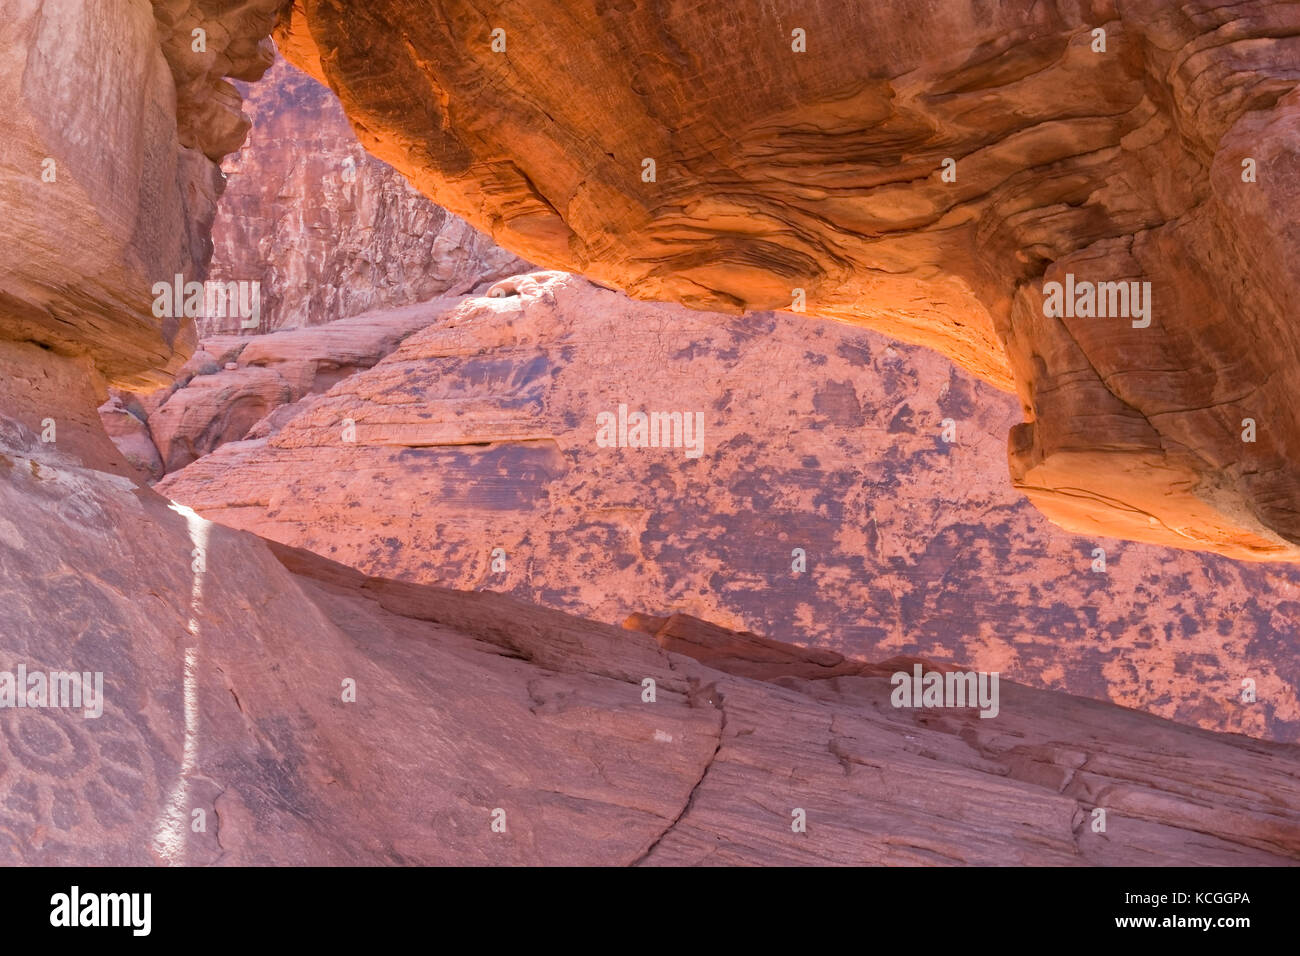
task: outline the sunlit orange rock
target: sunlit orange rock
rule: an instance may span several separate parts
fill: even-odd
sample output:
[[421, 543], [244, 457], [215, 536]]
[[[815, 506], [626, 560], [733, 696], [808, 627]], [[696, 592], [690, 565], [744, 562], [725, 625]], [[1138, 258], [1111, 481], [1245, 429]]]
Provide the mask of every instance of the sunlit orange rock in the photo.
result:
[[[1290, 4], [1141, 1], [1111, 4], [823, 2], [780, 8], [679, 2], [644, 4], [543, 0], [522, 7], [490, 0], [447, 0], [432, 17], [424, 0], [296, 0], [277, 33], [286, 56], [335, 88], [364, 145], [436, 200], [536, 264], [575, 271], [639, 297], [728, 311], [807, 308], [808, 313], [861, 324], [938, 350], [994, 385], [1018, 392], [1024, 419], [1010, 440], [1011, 477], [1047, 515], [1069, 528], [1256, 560], [1300, 560], [1300, 429], [1291, 405], [1300, 385], [1300, 349], [1292, 305], [1300, 296], [1294, 211], [1300, 203], [1300, 21]], [[1047, 316], [1042, 286], [1070, 275], [1087, 282], [1151, 283], [1148, 315]]]

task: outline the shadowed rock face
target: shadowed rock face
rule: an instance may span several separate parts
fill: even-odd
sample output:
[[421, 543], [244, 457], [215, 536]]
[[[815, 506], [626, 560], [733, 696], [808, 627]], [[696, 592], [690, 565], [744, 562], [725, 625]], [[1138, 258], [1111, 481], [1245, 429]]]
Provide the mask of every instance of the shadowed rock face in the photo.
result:
[[[683, 611], [720, 624], [873, 660], [905, 654], [995, 670], [1018, 682], [1116, 702], [1212, 729], [1300, 741], [1300, 657], [1291, 635], [1300, 613], [1300, 577], [1295, 570], [1058, 531], [1009, 487], [1001, 469], [1002, 437], [1018, 418], [1014, 402], [926, 350], [896, 345], [861, 328], [792, 315], [727, 316], [637, 302], [574, 277], [542, 273], [501, 282], [489, 296], [423, 306], [423, 326], [378, 364], [263, 422], [249, 436], [167, 477], [159, 489], [211, 519], [319, 553], [377, 576], [462, 588], [488, 588], [611, 624], [633, 612]], [[681, 447], [601, 447], [596, 417], [626, 409], [703, 417], [700, 457]], [[300, 354], [340, 327], [261, 336], [242, 353]], [[418, 325], [421, 306], [347, 320]], [[221, 379], [254, 387], [265, 369], [248, 366]], [[198, 379], [169, 402], [218, 397]], [[1255, 680], [1258, 700], [1242, 702], [1242, 679]], [[204, 421], [224, 421], [215, 406]], [[1105, 550], [1104, 574], [1093, 549]]]
[[[228, 178], [213, 227], [212, 279], [260, 282], [260, 323], [253, 332], [326, 323], [379, 307], [398, 306], [464, 291], [528, 269], [527, 264], [417, 192], [395, 170], [363, 152], [336, 98], [320, 84], [280, 59], [260, 82], [240, 86], [253, 127], [246, 145], [222, 164]], [[233, 316], [200, 319], [199, 335], [238, 331], [241, 318]]]
[[[1291, 305], [1300, 295], [1294, 210], [1300, 201], [1300, 19], [1293, 4], [1187, 2], [1063, 3], [818, 3], [740, 10], [717, 4], [544, 0], [524, 6], [481, 0], [296, 1], [279, 29], [285, 55], [336, 89], [364, 144], [438, 201], [535, 263], [577, 271], [640, 296], [723, 310], [787, 309], [801, 289], [810, 313], [855, 322], [940, 350], [974, 373], [1019, 395], [1025, 420], [1010, 436], [1011, 477], [1045, 513], [1067, 528], [1259, 560], [1300, 558], [1300, 432], [1290, 402], [1300, 386], [1300, 345]], [[1046, 313], [1043, 285], [1067, 281], [1150, 283], [1148, 315]], [[1244, 419], [1255, 422], [1255, 441], [1243, 442]]]
[[[0, 138], [0, 192], [6, 213], [0, 220], [0, 337], [38, 342], [65, 355], [90, 357], [96, 373], [112, 384], [149, 388], [164, 384], [194, 346], [193, 328], [180, 317], [154, 316], [152, 285], [181, 273], [187, 281], [202, 279], [211, 250], [209, 232], [222, 178], [214, 160], [241, 141], [247, 129], [234, 88], [222, 76], [256, 79], [271, 62], [270, 31], [278, 1], [112, 0], [49, 0], [41, 3], [6, 3], [0, 37], [5, 56], [0, 72], [0, 95], [5, 105], [5, 135]], [[203, 30], [205, 52], [195, 52], [193, 30]]]

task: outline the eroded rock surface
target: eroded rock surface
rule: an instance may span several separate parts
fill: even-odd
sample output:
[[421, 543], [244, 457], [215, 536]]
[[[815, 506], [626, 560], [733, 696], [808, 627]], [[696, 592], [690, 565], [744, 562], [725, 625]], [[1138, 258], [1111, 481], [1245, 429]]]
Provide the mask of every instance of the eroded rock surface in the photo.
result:
[[151, 479], [159, 479], [165, 474], [162, 461], [146, 421], [126, 406], [120, 398], [114, 396], [97, 410], [106, 433], [129, 464]]
[[[404, 337], [429, 324], [429, 314], [450, 308], [460, 300], [453, 298], [353, 317], [324, 326], [282, 330], [265, 336], [216, 335], [205, 339], [181, 369], [177, 381], [163, 389], [139, 394], [114, 390], [110, 402], [100, 409], [103, 425], [127, 459], [145, 465], [154, 478], [181, 468], [225, 443], [247, 437], [251, 429], [286, 406], [321, 393], [340, 380], [375, 363], [395, 349]], [[155, 468], [145, 444], [146, 440], [154, 447]], [[143, 432], [133, 422], [142, 422]]]
[[[336, 98], [319, 83], [280, 59], [260, 82], [239, 85], [253, 127], [246, 144], [222, 164], [228, 178], [213, 227], [212, 279], [260, 282], [260, 323], [253, 332], [322, 324], [382, 307], [393, 307], [464, 292], [529, 268], [526, 263], [416, 191], [400, 174], [362, 150]], [[198, 324], [201, 335], [239, 330], [241, 316], [203, 318]]]
[[[210, 162], [243, 134], [227, 76], [250, 78], [265, 62], [265, 2], [9, 3], [1, 34], [14, 137], [5, 141], [6, 209], [0, 360], [0, 666], [103, 674], [103, 712], [92, 717], [64, 707], [0, 707], [0, 860], [34, 864], [720, 863], [1294, 863], [1300, 856], [1298, 748], [1193, 729], [1106, 704], [1003, 684], [998, 717], [892, 708], [882, 668], [810, 654], [678, 616], [642, 623], [654, 636], [566, 616], [500, 595], [464, 593], [374, 577], [210, 522], [150, 491], [105, 435], [97, 409], [110, 386], [150, 382], [181, 364], [192, 345], [182, 326], [157, 323], [138, 306], [157, 267], [202, 269]], [[244, 373], [313, 382], [332, 373], [278, 342]], [[25, 177], [48, 141], [71, 170], [71, 194], [35, 193]], [[202, 378], [240, 370], [249, 346], [213, 339], [185, 373]], [[269, 442], [337, 397], [317, 393], [292, 416], [274, 412], [262, 424]], [[173, 395], [121, 398], [108, 414], [147, 418]], [[521, 311], [507, 287], [493, 302], [509, 315]], [[209, 38], [199, 60], [187, 59], [194, 30]], [[545, 277], [513, 290], [528, 295], [556, 283]], [[1096, 808], [1108, 812], [1105, 834], [1088, 825]], [[806, 812], [807, 833], [791, 832], [792, 811]], [[810, 681], [810, 665], [840, 675]], [[841, 388], [826, 408], [849, 407]]]
[[[243, 137], [238, 97], [222, 75], [254, 79], [270, 64], [268, 36], [279, 0], [221, 0], [200, 4], [187, 0], [50, 0], [40, 3], [7, 0], [0, 34], [5, 63], [0, 69], [0, 97], [6, 105], [5, 135], [0, 138], [0, 192], [6, 212], [0, 225], [0, 336], [33, 341], [66, 355], [87, 356], [107, 383], [144, 388], [164, 385], [194, 347], [194, 332], [181, 318], [153, 315], [153, 285], [180, 273], [188, 281], [202, 278], [211, 249], [209, 231], [222, 180], [214, 160]], [[193, 28], [206, 30], [205, 53], [194, 52]]]
[[[1011, 477], [1045, 513], [1067, 528], [1258, 560], [1300, 559], [1300, 432], [1291, 403], [1300, 386], [1300, 343], [1292, 305], [1300, 296], [1294, 211], [1300, 202], [1300, 16], [1292, 3], [1137, 0], [1083, 4], [943, 2], [807, 3], [792, 7], [545, 0], [524, 7], [487, 0], [337, 2], [296, 0], [278, 33], [286, 55], [336, 89], [364, 145], [438, 201], [535, 263], [582, 273], [641, 297], [734, 311], [789, 308], [802, 292], [810, 313], [859, 323], [938, 350], [995, 385], [1017, 391], [1025, 420], [1010, 440]], [[1042, 286], [1068, 276], [1085, 281], [1150, 283], [1147, 316], [1047, 317]], [[1257, 426], [1255, 442], [1243, 442], [1247, 418]]]
[[[1115, 863], [1282, 864], [1300, 860], [1300, 750], [1187, 728], [1105, 704], [1001, 684], [999, 717], [986, 721], [973, 711], [895, 710], [884, 675], [806, 681], [773, 669], [762, 682], [733, 674], [751, 638], [732, 634], [715, 670], [641, 635], [530, 606], [502, 595], [461, 593], [377, 578], [210, 523], [119, 475], [89, 467], [59, 443], [42, 444], [25, 419], [0, 417], [0, 598], [5, 608], [4, 665], [103, 673], [103, 713], [94, 718], [66, 708], [0, 708], [0, 860], [36, 864], [216, 864]], [[1106, 834], [1090, 829], [1094, 807], [1108, 809]], [[795, 807], [806, 812], [807, 833], [790, 830]], [[195, 810], [204, 810], [205, 830], [192, 829]], [[355, 682], [355, 702], [343, 701], [347, 681]]]
[[[1017, 420], [1015, 403], [925, 350], [895, 345], [861, 328], [791, 315], [726, 316], [638, 302], [555, 272], [503, 280], [484, 297], [403, 312], [424, 325], [382, 361], [299, 406], [287, 406], [250, 435], [168, 477], [159, 489], [214, 520], [320, 553], [373, 575], [468, 589], [487, 588], [612, 624], [634, 612], [682, 611], [725, 625], [872, 660], [905, 655], [968, 663], [1029, 685], [1115, 701], [1199, 726], [1300, 741], [1300, 655], [1291, 639], [1300, 613], [1300, 577], [1292, 570], [1060, 531], [1046, 522], [1005, 482], [1001, 439]], [[596, 416], [617, 414], [620, 403], [629, 411], [703, 417], [699, 458], [692, 458], [683, 433], [678, 448], [601, 447]], [[311, 345], [305, 331], [260, 337], [244, 350], [291, 341]], [[1258, 700], [1242, 701], [1244, 679], [1254, 680]]]

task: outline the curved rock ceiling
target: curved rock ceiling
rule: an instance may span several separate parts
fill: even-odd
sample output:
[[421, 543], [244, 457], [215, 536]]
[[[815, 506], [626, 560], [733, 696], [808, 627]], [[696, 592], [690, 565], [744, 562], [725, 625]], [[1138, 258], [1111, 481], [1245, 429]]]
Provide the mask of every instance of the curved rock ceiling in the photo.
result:
[[[1003, 2], [773, 3], [759, 7], [627, 0], [535, 0], [527, 4], [471, 0], [299, 0], [283, 12], [276, 37], [289, 58], [336, 89], [363, 143], [426, 193], [532, 262], [578, 272], [637, 296], [723, 311], [789, 309], [803, 299], [810, 314], [869, 326], [933, 349], [1020, 398], [1025, 419], [1009, 437], [1010, 477], [1043, 512], [1068, 529], [1263, 560], [1300, 560], [1300, 430], [1290, 404], [1300, 380], [1300, 340], [1290, 314], [1300, 283], [1292, 266], [1300, 239], [1291, 214], [1300, 198], [1300, 7], [1291, 3]], [[1133, 301], [1102, 291], [1109, 315], [1049, 306], [1045, 282], [1080, 289], [1121, 282]]]

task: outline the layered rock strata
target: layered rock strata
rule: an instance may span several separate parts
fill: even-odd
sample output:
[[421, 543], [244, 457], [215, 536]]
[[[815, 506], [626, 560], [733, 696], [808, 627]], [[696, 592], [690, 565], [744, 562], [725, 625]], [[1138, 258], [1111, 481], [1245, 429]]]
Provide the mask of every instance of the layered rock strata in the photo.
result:
[[[537, 264], [578, 272], [641, 297], [734, 312], [799, 307], [935, 348], [991, 383], [1018, 393], [1024, 418], [1008, 441], [1011, 477], [1041, 510], [1066, 528], [1257, 560], [1300, 559], [1300, 428], [1290, 406], [1300, 384], [1300, 347], [1291, 304], [1300, 298], [1294, 211], [1300, 202], [1300, 18], [1293, 3], [1138, 0], [1066, 4], [947, 2], [924, 7], [898, 0], [868, 6], [829, 2], [735, 10], [727, 5], [544, 0], [524, 8], [491, 0], [447, 0], [432, 11], [419, 0], [295, 0], [277, 33], [287, 56], [337, 91], [364, 145], [437, 201]], [[1046, 305], [1051, 282], [1094, 291], [1058, 311]]]
[[[1105, 704], [1003, 683], [996, 720], [969, 711], [895, 708], [881, 667], [832, 661], [833, 679], [807, 679], [826, 659], [682, 618], [642, 622], [655, 636], [573, 618], [503, 597], [383, 580], [210, 522], [144, 487], [104, 433], [96, 410], [108, 386], [151, 381], [176, 368], [189, 352], [184, 329], [141, 317], [136, 282], [159, 268], [201, 267], [206, 196], [177, 165], [211, 163], [239, 128], [222, 79], [262, 62], [265, 3], [120, 2], [20, 4], [3, 26], [14, 136], [6, 140], [7, 210], [0, 354], [0, 651], [14, 670], [89, 673], [98, 692], [80, 710], [27, 695], [30, 706], [0, 708], [0, 859], [30, 864], [723, 863], [1294, 863], [1300, 856], [1297, 748], [1204, 732]], [[27, 177], [46, 140], [58, 144], [53, 185], [76, 186], [72, 193], [33, 193]], [[74, 136], [94, 131], [116, 148], [79, 151]], [[185, 59], [199, 32], [205, 37], [202, 62]], [[696, 646], [713, 667], [679, 652]]]
[[0, 48], [7, 52], [0, 73], [0, 96], [6, 104], [5, 136], [0, 137], [0, 189], [6, 210], [0, 226], [0, 337], [34, 342], [68, 356], [87, 357], [106, 383], [141, 388], [163, 386], [194, 347], [194, 331], [179, 315], [155, 315], [153, 285], [182, 274], [187, 281], [202, 280], [212, 248], [208, 236], [222, 179], [214, 159], [239, 143], [247, 129], [234, 88], [221, 77], [256, 78], [271, 62], [270, 32], [279, 0], [221, 0], [201, 4], [188, 0], [75, 0], [35, 3], [10, 1], [0, 28]]
[[[1300, 859], [1298, 749], [1208, 733], [1108, 705], [1002, 683], [996, 720], [972, 710], [897, 709], [889, 705], [892, 682], [877, 669], [811, 681], [796, 648], [771, 667], [772, 643], [732, 634], [707, 667], [685, 654], [700, 626], [677, 620], [670, 651], [648, 636], [537, 608], [500, 595], [462, 593], [377, 578], [213, 524], [110, 471], [112, 450], [101, 434], [98, 468], [71, 454], [73, 428], [51, 446], [17, 418], [0, 418], [0, 598], [6, 607], [5, 666], [102, 674], [101, 715], [55, 707], [0, 708], [0, 859], [12, 864], [569, 864], [812, 863], [1287, 864]], [[742, 675], [753, 643], [765, 680]], [[1105, 832], [1093, 832], [1097, 809], [1106, 810]], [[6, 344], [3, 359], [28, 359]]]
[[[286, 406], [247, 436], [167, 477], [160, 490], [214, 520], [322, 554], [374, 575], [459, 588], [486, 588], [614, 624], [631, 612], [683, 611], [727, 626], [875, 660], [904, 653], [999, 670], [1019, 682], [1117, 702], [1201, 726], [1287, 740], [1300, 740], [1300, 659], [1290, 639], [1300, 612], [1300, 577], [1291, 570], [1057, 531], [1008, 487], [1000, 470], [1002, 437], [1018, 418], [1014, 403], [928, 351], [895, 345], [861, 328], [792, 315], [731, 317], [633, 301], [574, 277], [542, 272], [502, 282], [487, 296], [411, 310], [411, 326], [424, 325], [381, 362], [299, 405]], [[632, 447], [638, 414], [667, 424], [661, 447]], [[248, 367], [212, 379], [255, 387], [263, 370]], [[305, 331], [262, 337], [254, 345], [312, 341]], [[196, 379], [164, 408], [186, 395], [217, 396]], [[1242, 699], [1247, 679], [1256, 699]]]
[[257, 334], [278, 329], [323, 324], [379, 308], [399, 306], [464, 292], [529, 268], [526, 263], [415, 191], [395, 170], [363, 151], [336, 98], [317, 82], [280, 59], [260, 82], [239, 85], [253, 127], [245, 145], [222, 163], [228, 180], [213, 225], [212, 280], [258, 282], [260, 298], [256, 327], [240, 329], [248, 317], [225, 310], [199, 320], [200, 336], [222, 333]]
[[[449, 309], [460, 300], [453, 298], [349, 318], [326, 325], [289, 329], [258, 337], [216, 336], [202, 340], [201, 347], [184, 366], [177, 381], [164, 390], [143, 395], [118, 394], [103, 413], [110, 417], [123, 407], [142, 423], [156, 450], [160, 469], [152, 477], [181, 468], [225, 443], [248, 437], [251, 429], [283, 407], [320, 394], [339, 381], [360, 370], [369, 368], [395, 349], [404, 337], [428, 325], [430, 315]], [[134, 434], [119, 444], [124, 454], [148, 457], [147, 449], [136, 450]], [[105, 426], [113, 432], [116, 420], [106, 416]]]

